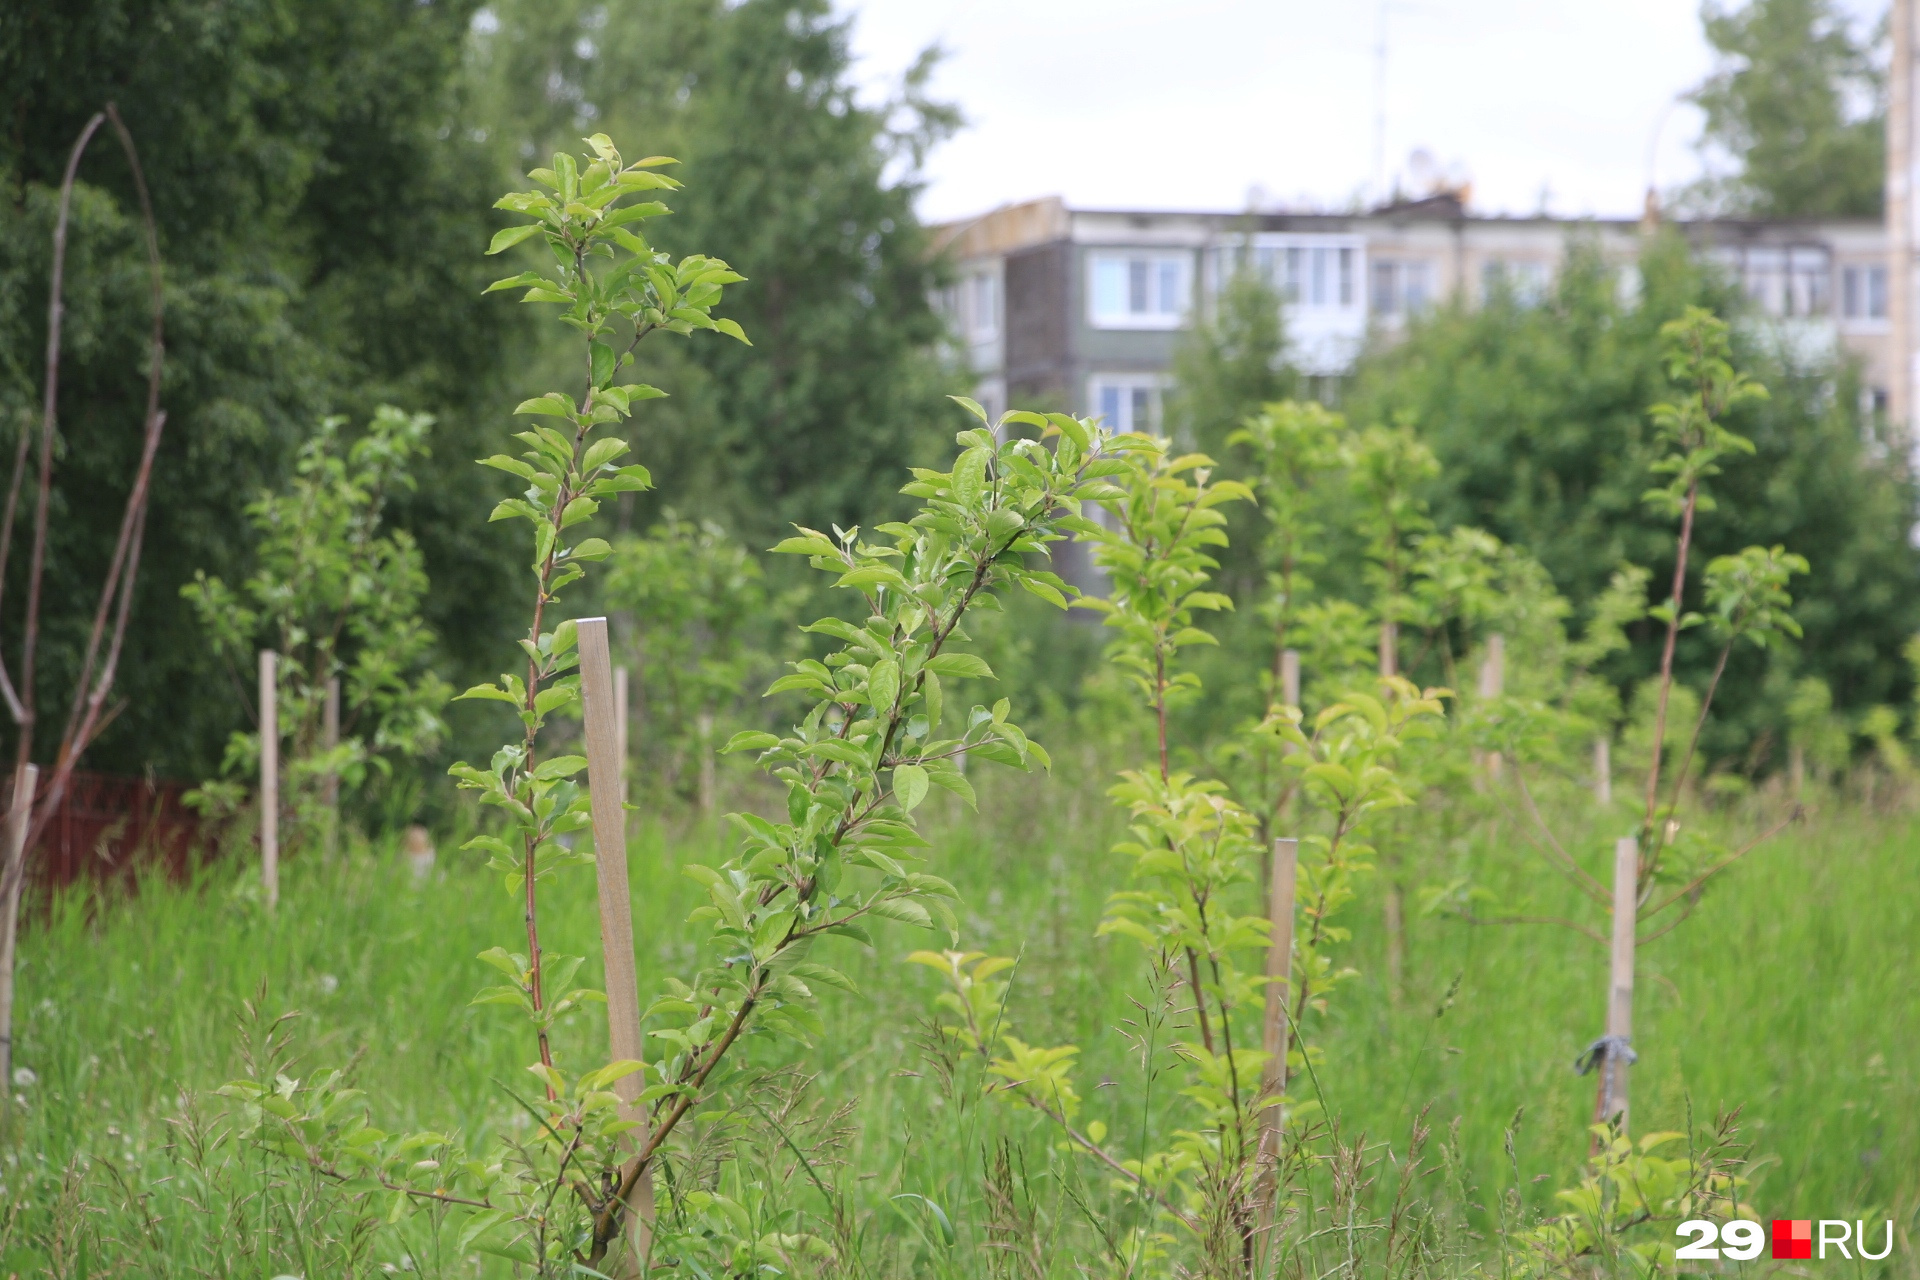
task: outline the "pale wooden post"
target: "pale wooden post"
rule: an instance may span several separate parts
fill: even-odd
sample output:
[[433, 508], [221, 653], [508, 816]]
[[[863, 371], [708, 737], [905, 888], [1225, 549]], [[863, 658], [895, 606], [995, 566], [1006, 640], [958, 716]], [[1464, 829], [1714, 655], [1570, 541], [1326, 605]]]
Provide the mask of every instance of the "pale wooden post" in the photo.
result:
[[[586, 748], [596, 859], [611, 1061], [644, 1061], [626, 854], [626, 823], [622, 792], [618, 715], [606, 617], [580, 619], [577, 625]], [[632, 1255], [627, 1264], [628, 1274], [638, 1275], [649, 1248], [654, 1209], [651, 1172], [637, 1183], [628, 1232]], [[635, 1072], [615, 1083], [614, 1092], [623, 1102], [623, 1118], [638, 1121], [643, 1134], [649, 1118], [637, 1099], [644, 1086], [643, 1073]]]
[[276, 908], [279, 892], [278, 810], [279, 806], [279, 746], [277, 704], [277, 654], [271, 650], [262, 650], [259, 655], [260, 797], [260, 829], [262, 880], [265, 902], [269, 910]]
[[1601, 1061], [1602, 1121], [1616, 1117], [1624, 1132], [1628, 1122], [1628, 1071], [1631, 1049], [1639, 860], [1639, 845], [1635, 836], [1617, 839], [1615, 854], [1610, 988], [1606, 1047]]
[[[1490, 701], [1503, 696], [1505, 656], [1503, 633], [1488, 634], [1485, 653], [1478, 677], [1478, 692], [1481, 701]], [[1489, 780], [1498, 780], [1502, 770], [1501, 754], [1495, 751], [1486, 753], [1484, 764]]]
[[[1270, 945], [1267, 953], [1263, 1050], [1267, 1055], [1262, 1089], [1269, 1098], [1285, 1092], [1289, 1037], [1288, 1014], [1295, 913], [1298, 839], [1277, 838], [1272, 842], [1269, 903]], [[1284, 1119], [1283, 1109], [1275, 1104], [1261, 1112], [1261, 1148], [1263, 1156], [1277, 1165]], [[1271, 1202], [1263, 1206], [1263, 1212], [1272, 1213]]]
[[16, 774], [4, 832], [5, 857], [0, 859], [0, 881], [10, 881], [12, 886], [0, 904], [0, 1104], [12, 1097], [12, 1047], [16, 949], [19, 909], [24, 887], [25, 842], [38, 775], [37, 767], [26, 763]]
[[1594, 788], [1596, 800], [1601, 806], [1610, 806], [1612, 799], [1612, 773], [1610, 757], [1610, 739], [1604, 733], [1594, 739], [1593, 750]]
[[[341, 685], [338, 677], [332, 677], [327, 683], [323, 708], [322, 739], [323, 751], [330, 753], [340, 745], [340, 709]], [[330, 856], [337, 850], [339, 777], [334, 768], [330, 766], [323, 781], [323, 797], [326, 826], [324, 835], [326, 852]]]
[[712, 741], [714, 720], [711, 712], [703, 710], [696, 716], [696, 727], [699, 746], [698, 783], [698, 803], [703, 816], [711, 818], [717, 807], [715, 761]]
[[621, 798], [623, 807], [628, 799], [628, 776], [630, 769], [630, 740], [629, 733], [630, 689], [628, 668], [624, 665], [613, 668], [613, 694], [616, 718], [616, 733], [618, 760], [620, 764]]
[[1285, 649], [1281, 655], [1281, 697], [1284, 706], [1300, 707], [1300, 652], [1294, 649]]
[[436, 860], [436, 850], [428, 830], [423, 824], [410, 824], [405, 830], [403, 838], [403, 851], [416, 885], [424, 885], [432, 875]]
[[1383, 678], [1399, 675], [1397, 656], [1398, 627], [1396, 621], [1382, 621], [1378, 644], [1378, 663], [1379, 673]]

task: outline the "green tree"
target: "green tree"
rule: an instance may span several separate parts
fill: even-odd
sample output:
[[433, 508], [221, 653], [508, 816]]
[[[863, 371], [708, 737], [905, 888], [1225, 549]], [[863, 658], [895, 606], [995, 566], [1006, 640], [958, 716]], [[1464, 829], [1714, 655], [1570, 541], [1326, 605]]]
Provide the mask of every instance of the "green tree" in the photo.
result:
[[[52, 206], [70, 148], [85, 119], [111, 97], [131, 124], [148, 177], [167, 274], [167, 429], [157, 463], [135, 617], [141, 643], [129, 646], [116, 691], [127, 704], [89, 758], [99, 768], [205, 774], [242, 713], [179, 591], [197, 569], [237, 579], [251, 554], [247, 537], [235, 537], [235, 496], [281, 487], [314, 420], [337, 411], [363, 421], [383, 401], [436, 414], [435, 447], [418, 492], [395, 504], [389, 518], [416, 533], [437, 589], [427, 608], [457, 657], [483, 652], [497, 627], [498, 536], [439, 516], [471, 506], [481, 481], [466, 477], [475, 407], [489, 402], [503, 337], [518, 321], [509, 309], [446, 304], [446, 297], [473, 297], [487, 277], [474, 260], [492, 222], [484, 207], [498, 161], [467, 129], [458, 92], [473, 0], [398, 5], [382, 0], [73, 0], [29, 0], [0, 7], [0, 433], [10, 446], [21, 419], [39, 406]], [[50, 563], [72, 569], [49, 573], [41, 678], [48, 691], [70, 686], [140, 440], [147, 329], [137, 215], [130, 177], [115, 148], [95, 146], [83, 164], [68, 260], [68, 306]], [[16, 556], [5, 600], [17, 600], [24, 572]]]
[[[940, 273], [912, 207], [924, 151], [956, 123], [955, 114], [923, 96], [931, 61], [923, 59], [890, 102], [869, 106], [855, 93], [848, 19], [835, 18], [826, 0], [683, 0], [544, 3], [508, 0], [480, 41], [478, 55], [494, 123], [515, 152], [541, 156], [592, 127], [645, 137], [681, 160], [687, 195], [649, 234], [665, 249], [722, 243], [747, 282], [730, 295], [730, 311], [754, 337], [754, 351], [713, 344], [640, 352], [642, 376], [676, 388], [651, 425], [650, 452], [714, 518], [760, 546], [793, 521], [820, 527], [874, 517], [870, 494], [891, 491], [902, 466], [930, 459], [947, 441], [945, 379], [933, 353], [943, 329], [928, 300]], [[640, 496], [634, 519], [654, 500]]]
[[[1261, 452], [1239, 433], [1265, 407], [1298, 395], [1300, 378], [1285, 360], [1286, 339], [1280, 294], [1264, 276], [1247, 264], [1242, 250], [1242, 266], [1229, 276], [1210, 309], [1199, 313], [1176, 347], [1167, 416], [1170, 430], [1181, 448], [1192, 448], [1219, 460], [1220, 475], [1251, 484], [1260, 474]], [[1250, 594], [1262, 579], [1258, 514], [1251, 505], [1227, 511], [1229, 544], [1221, 549], [1220, 581], [1238, 596]]]
[[607, 565], [602, 595], [609, 607], [626, 616], [638, 742], [667, 789], [680, 790], [692, 778], [702, 811], [712, 813], [715, 804], [714, 756], [719, 746], [741, 728], [765, 727], [767, 709], [756, 693], [778, 673], [777, 652], [788, 629], [786, 621], [799, 601], [779, 598], [769, 589], [760, 560], [716, 522], [686, 520], [671, 510], [646, 536], [617, 539]]
[[1883, 198], [1885, 113], [1882, 76], [1872, 59], [1870, 44], [1855, 36], [1846, 13], [1832, 0], [1757, 0], [1731, 11], [1707, 0], [1702, 13], [1705, 36], [1719, 56], [1719, 68], [1689, 96], [1706, 114], [1703, 146], [1731, 157], [1739, 167], [1731, 174], [1704, 180], [1689, 191], [1688, 199], [1712, 208], [1758, 217], [1879, 216]]
[[[257, 649], [271, 646], [280, 656], [277, 724], [290, 749], [285, 770], [295, 840], [329, 833], [334, 817], [330, 803], [339, 780], [358, 788], [371, 768], [391, 778], [393, 761], [417, 758], [435, 749], [445, 729], [439, 714], [453, 690], [423, 665], [436, 640], [419, 616], [428, 585], [418, 545], [407, 532], [383, 527], [387, 503], [414, 488], [413, 468], [422, 456], [431, 420], [383, 405], [360, 437], [347, 444], [342, 437], [343, 418], [329, 418], [301, 449], [295, 478], [285, 492], [264, 494], [247, 508], [248, 521], [259, 538], [255, 571], [236, 588], [202, 571], [180, 591], [196, 611], [204, 634], [241, 689], [248, 686]], [[204, 783], [199, 795], [209, 810], [231, 809], [244, 797], [258, 768], [261, 746], [259, 731], [231, 735], [223, 765], [227, 780]], [[329, 683], [339, 681], [339, 742], [324, 741]], [[401, 821], [416, 794], [403, 777], [392, 807]]]
[[[1534, 554], [1583, 616], [1623, 562], [1648, 566], [1655, 590], [1672, 581], [1677, 539], [1674, 523], [1640, 501], [1659, 449], [1646, 406], [1675, 396], [1661, 360], [1660, 328], [1692, 303], [1737, 316], [1742, 305], [1734, 292], [1697, 264], [1675, 236], [1652, 245], [1639, 262], [1641, 289], [1623, 299], [1616, 270], [1577, 244], [1553, 294], [1538, 305], [1442, 309], [1415, 326], [1404, 343], [1363, 359], [1345, 408], [1354, 421], [1388, 420], [1396, 410], [1412, 411], [1441, 466], [1430, 492], [1432, 517], [1440, 528], [1474, 525]], [[1772, 391], [1767, 401], [1739, 406], [1727, 426], [1754, 443], [1754, 454], [1726, 457], [1712, 487], [1722, 509], [1695, 533], [1701, 562], [1754, 545], [1790, 547], [1821, 569], [1795, 596], [1805, 638], [1796, 658], [1803, 672], [1826, 679], [1838, 707], [1850, 711], [1903, 700], [1910, 678], [1900, 658], [1900, 647], [1920, 625], [1920, 555], [1906, 537], [1917, 507], [1914, 481], [1885, 425], [1861, 411], [1857, 373], [1848, 366], [1791, 363], [1755, 326], [1735, 324], [1732, 358]], [[1728, 661], [1722, 707], [1701, 747], [1711, 758], [1739, 748], [1784, 717], [1783, 699], [1766, 693], [1766, 654], [1749, 646]], [[1638, 644], [1604, 658], [1597, 669], [1624, 691], [1654, 673], [1659, 647]], [[1679, 637], [1675, 669], [1683, 681], [1704, 688], [1719, 651], [1702, 631]], [[1635, 639], [1648, 640], [1652, 623], [1632, 623]], [[1696, 583], [1684, 607], [1701, 607]]]

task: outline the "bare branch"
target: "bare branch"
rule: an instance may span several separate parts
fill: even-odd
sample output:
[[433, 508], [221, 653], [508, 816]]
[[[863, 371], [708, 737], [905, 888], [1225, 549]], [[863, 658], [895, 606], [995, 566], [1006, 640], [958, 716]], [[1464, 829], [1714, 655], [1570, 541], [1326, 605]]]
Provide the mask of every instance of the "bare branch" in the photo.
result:
[[[133, 139], [112, 102], [88, 122], [73, 151], [63, 181], [59, 220], [56, 226], [46, 390], [43, 412], [36, 518], [19, 694], [7, 682], [3, 693], [21, 728], [16, 755], [22, 763], [31, 756], [37, 711], [35, 703], [35, 664], [51, 479], [51, 445], [56, 413], [66, 229], [72, 190], [81, 156], [103, 120], [111, 121], [130, 168], [140, 204], [149, 271], [151, 323], [147, 394], [141, 458], [128, 496], [114, 550], [101, 590], [68, 718], [46, 788], [38, 800], [23, 848], [32, 849], [61, 803], [79, 757], [114, 715], [104, 712], [114, 684], [137, 583], [153, 469], [167, 414], [159, 407], [164, 361], [164, 278], [150, 196]], [[3, 575], [27, 437], [23, 436], [0, 537], [0, 571]], [[0, 889], [9, 893], [24, 872], [24, 858]], [[103, 638], [108, 642], [104, 663], [99, 660]], [[110, 640], [107, 633], [109, 612], [112, 616]]]
[[1517, 758], [1513, 772], [1527, 811], [1535, 827], [1548, 843], [1544, 845], [1530, 836], [1530, 842], [1553, 862], [1589, 897], [1603, 906], [1610, 905], [1611, 897], [1600, 883], [1580, 866], [1558, 841], [1540, 813], [1525, 780], [1523, 768]]
[[[1654, 906], [1641, 910], [1638, 919], [1649, 920], [1681, 899], [1689, 896], [1715, 875], [1734, 864], [1754, 849], [1777, 834], [1804, 814], [1804, 807], [1796, 803], [1790, 812], [1771, 827], [1730, 855], [1701, 873], [1690, 882]], [[1670, 924], [1641, 941], [1650, 941], [1662, 935], [1674, 926]]]
[[71, 152], [63, 177], [53, 242], [42, 418], [37, 467], [37, 503], [29, 565], [28, 592], [18, 693], [21, 706], [19, 739], [16, 749], [16, 770], [31, 759], [36, 714], [35, 695], [35, 671], [50, 502], [52, 449], [57, 413], [59, 363], [64, 314], [64, 270], [72, 194], [80, 161], [94, 134], [106, 119], [105, 113], [95, 113], [84, 127]]
[[1477, 917], [1469, 913], [1462, 913], [1461, 918], [1464, 922], [1475, 925], [1547, 924], [1562, 926], [1581, 934], [1604, 946], [1608, 944], [1608, 939], [1595, 929], [1566, 918], [1554, 916], [1515, 915], [1486, 918]]
[[[7, 567], [9, 563], [19, 495], [26, 468], [27, 455], [33, 435], [23, 423], [15, 453], [11, 479], [3, 515], [0, 515], [0, 601], [3, 601]], [[0, 654], [0, 695], [17, 725], [22, 721], [25, 712], [6, 667], [4, 654]]]

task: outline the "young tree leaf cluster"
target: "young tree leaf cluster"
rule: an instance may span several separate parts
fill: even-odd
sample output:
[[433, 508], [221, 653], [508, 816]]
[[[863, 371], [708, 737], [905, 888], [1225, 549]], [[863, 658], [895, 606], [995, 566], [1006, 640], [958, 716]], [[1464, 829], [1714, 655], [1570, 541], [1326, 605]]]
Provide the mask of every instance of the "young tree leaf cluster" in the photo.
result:
[[[180, 592], [194, 607], [203, 632], [242, 690], [249, 686], [257, 648], [272, 648], [279, 656], [278, 725], [287, 745], [283, 770], [294, 841], [320, 837], [333, 821], [332, 786], [359, 788], [372, 770], [389, 777], [396, 762], [410, 763], [435, 750], [445, 731], [440, 715], [452, 691], [428, 666], [437, 638], [421, 617], [428, 586], [421, 550], [409, 533], [386, 524], [389, 502], [415, 487], [415, 466], [426, 450], [431, 418], [382, 405], [363, 433], [348, 441], [343, 417], [328, 418], [301, 449], [294, 479], [285, 492], [263, 494], [245, 509], [256, 538], [257, 570], [236, 587], [202, 570]], [[221, 778], [204, 782], [197, 795], [209, 812], [226, 812], [237, 806], [259, 764], [258, 730], [231, 736]], [[330, 747], [323, 736], [329, 685], [339, 682], [340, 740]]]

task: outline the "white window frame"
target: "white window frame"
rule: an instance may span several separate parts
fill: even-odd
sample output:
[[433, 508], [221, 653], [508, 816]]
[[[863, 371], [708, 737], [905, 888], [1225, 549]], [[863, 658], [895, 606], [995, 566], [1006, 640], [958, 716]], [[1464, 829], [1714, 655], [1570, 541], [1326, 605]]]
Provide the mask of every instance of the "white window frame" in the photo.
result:
[[966, 296], [967, 335], [974, 344], [997, 339], [1000, 333], [1001, 291], [999, 272], [991, 268], [983, 268], [968, 272], [962, 285]]
[[1759, 245], [1729, 248], [1714, 256], [1729, 267], [1745, 292], [1770, 318], [1792, 321], [1833, 318], [1843, 307], [1842, 299], [1836, 298], [1836, 261], [1826, 245], [1800, 243], [1785, 245]]
[[[1889, 327], [1888, 271], [1883, 263], [1853, 262], [1835, 263], [1834, 273], [1840, 285], [1834, 300], [1834, 312], [1849, 329], [1857, 331], [1879, 331]], [[1873, 306], [1877, 293], [1880, 306], [1877, 314]]]
[[[1160, 434], [1164, 418], [1164, 396], [1171, 379], [1165, 374], [1122, 372], [1108, 372], [1091, 374], [1088, 380], [1087, 411], [1090, 416], [1107, 418], [1105, 426], [1114, 431]], [[1148, 419], [1145, 423], [1138, 422], [1136, 393], [1144, 393]], [[1117, 422], [1108, 412], [1107, 396], [1112, 392], [1119, 410]]]
[[[1216, 244], [1208, 253], [1210, 293], [1217, 298], [1237, 267], [1238, 256], [1244, 248], [1252, 253], [1258, 268], [1280, 296], [1288, 314], [1300, 316], [1364, 316], [1367, 312], [1371, 277], [1366, 242], [1363, 236], [1335, 233], [1260, 233], [1245, 241]], [[1343, 281], [1340, 268], [1342, 252], [1347, 255], [1346, 298], [1340, 296]], [[1323, 286], [1315, 298], [1315, 282]]]
[[1551, 295], [1555, 278], [1554, 263], [1534, 257], [1510, 257], [1495, 255], [1482, 260], [1480, 267], [1481, 303], [1489, 301], [1503, 284], [1514, 302], [1523, 307], [1539, 306]]
[[[1187, 250], [1110, 248], [1089, 251], [1085, 257], [1086, 320], [1094, 329], [1171, 331], [1185, 326], [1193, 300], [1193, 266], [1191, 253]], [[1121, 310], [1103, 309], [1103, 268], [1116, 268], [1124, 275], [1119, 287], [1129, 295]], [[1146, 263], [1145, 296], [1147, 310], [1135, 311], [1130, 307], [1133, 266]], [[1172, 310], [1165, 309], [1168, 282], [1165, 272], [1172, 269]]]
[[[1398, 321], [1432, 309], [1436, 300], [1434, 282], [1438, 274], [1435, 261], [1430, 256], [1381, 254], [1370, 258], [1367, 265], [1367, 308], [1369, 313], [1385, 320]], [[1376, 306], [1375, 281], [1381, 273], [1387, 277], [1386, 306]], [[1420, 297], [1411, 299], [1409, 286], [1417, 276], [1420, 281]]]

